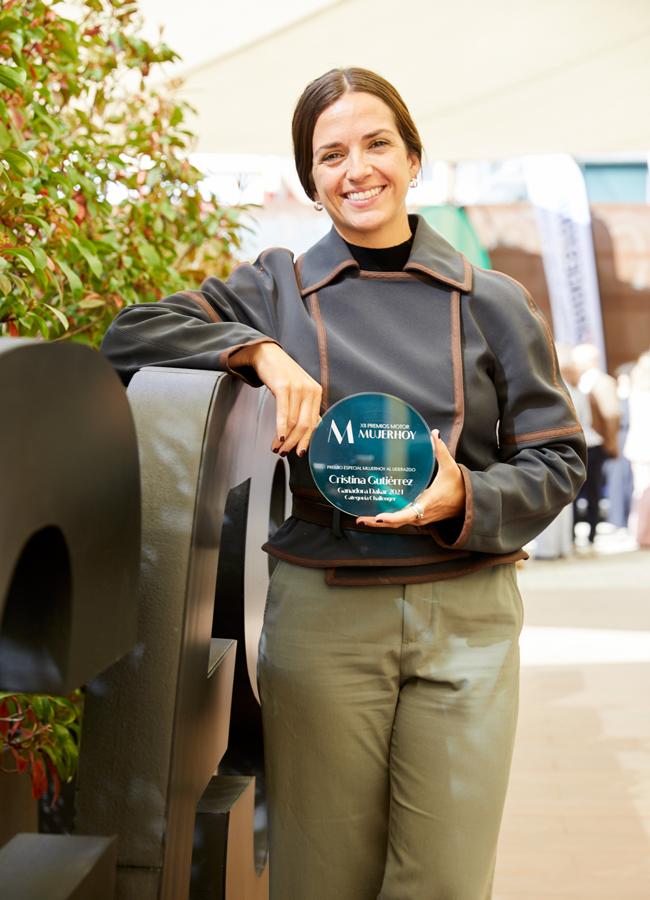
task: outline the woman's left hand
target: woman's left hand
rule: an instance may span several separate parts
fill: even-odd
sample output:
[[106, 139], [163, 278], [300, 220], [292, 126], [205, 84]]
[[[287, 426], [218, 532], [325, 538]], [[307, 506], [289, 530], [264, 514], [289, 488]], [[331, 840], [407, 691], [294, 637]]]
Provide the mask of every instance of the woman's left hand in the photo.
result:
[[356, 519], [357, 524], [388, 528], [393, 528], [408, 524], [421, 526], [456, 516], [462, 513], [465, 507], [465, 490], [463, 478], [459, 466], [452, 457], [436, 429], [432, 433], [438, 468], [437, 473], [431, 485], [418, 496], [417, 503], [423, 510], [424, 514], [422, 518], [417, 518], [417, 512], [412, 504], [395, 513], [382, 513], [373, 517], [360, 517]]

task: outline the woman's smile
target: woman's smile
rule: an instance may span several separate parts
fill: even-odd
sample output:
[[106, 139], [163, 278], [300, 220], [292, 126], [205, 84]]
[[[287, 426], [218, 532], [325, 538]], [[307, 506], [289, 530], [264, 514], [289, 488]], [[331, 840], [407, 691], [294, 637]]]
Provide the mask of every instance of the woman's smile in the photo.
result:
[[366, 201], [370, 201], [379, 195], [384, 190], [384, 186], [377, 186], [379, 187], [370, 188], [363, 191], [351, 191], [343, 196], [347, 199], [357, 204], [360, 204]]

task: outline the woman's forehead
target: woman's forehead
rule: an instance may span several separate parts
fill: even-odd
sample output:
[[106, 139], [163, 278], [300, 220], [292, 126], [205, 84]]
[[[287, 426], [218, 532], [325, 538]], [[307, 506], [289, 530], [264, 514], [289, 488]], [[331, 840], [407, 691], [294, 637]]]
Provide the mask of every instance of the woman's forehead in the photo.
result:
[[380, 130], [396, 131], [395, 118], [389, 106], [379, 98], [371, 94], [363, 92], [347, 92], [322, 112], [316, 121], [313, 137], [313, 145], [315, 150], [325, 143], [357, 137]]

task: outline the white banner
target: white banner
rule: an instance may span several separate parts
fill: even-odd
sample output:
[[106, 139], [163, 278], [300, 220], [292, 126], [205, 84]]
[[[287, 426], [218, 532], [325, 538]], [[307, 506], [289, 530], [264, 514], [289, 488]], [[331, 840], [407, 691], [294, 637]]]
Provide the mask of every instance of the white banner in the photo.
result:
[[592, 343], [600, 349], [603, 369], [606, 364], [601, 308], [595, 262], [589, 205], [583, 175], [578, 165], [571, 156], [564, 154], [533, 156], [524, 158], [524, 169], [530, 202], [534, 205], [541, 236], [543, 264], [551, 303], [555, 341], [574, 346], [581, 343]]

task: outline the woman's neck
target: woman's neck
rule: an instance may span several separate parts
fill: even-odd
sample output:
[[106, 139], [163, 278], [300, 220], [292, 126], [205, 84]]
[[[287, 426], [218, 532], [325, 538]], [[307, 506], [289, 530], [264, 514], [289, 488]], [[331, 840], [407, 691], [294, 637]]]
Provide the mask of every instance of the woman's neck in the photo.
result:
[[353, 229], [337, 230], [343, 240], [352, 245], [369, 249], [382, 249], [397, 246], [409, 240], [412, 236], [412, 232], [408, 217], [405, 211], [404, 218], [395, 223], [387, 223], [384, 228], [368, 231]]

